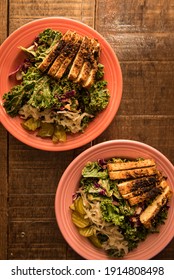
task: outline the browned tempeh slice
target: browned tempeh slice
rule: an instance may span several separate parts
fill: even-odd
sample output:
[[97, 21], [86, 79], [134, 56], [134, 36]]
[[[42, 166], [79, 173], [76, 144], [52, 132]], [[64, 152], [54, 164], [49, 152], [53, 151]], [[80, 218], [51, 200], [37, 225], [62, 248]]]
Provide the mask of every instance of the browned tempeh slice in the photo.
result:
[[71, 32], [69, 29], [63, 36], [60, 40], [60, 41], [56, 43], [49, 53], [40, 64], [38, 67], [42, 72], [46, 71], [51, 64], [53, 62], [57, 55], [59, 55], [60, 51], [62, 50], [66, 43], [66, 42], [68, 39]]
[[68, 76], [69, 79], [74, 81], [75, 80], [76, 80], [80, 72], [84, 61], [85, 55], [87, 55], [88, 46], [89, 42], [89, 38], [85, 36], [85, 38], [84, 36], [78, 52], [76, 55], [75, 59], [74, 60]]
[[123, 170], [136, 168], [145, 167], [153, 166], [155, 165], [155, 161], [152, 159], [143, 159], [145, 160], [134, 161], [122, 162], [108, 163], [107, 165], [108, 171], [112, 171]]
[[143, 188], [139, 188], [135, 191], [130, 192], [126, 194], [122, 194], [122, 197], [125, 199], [129, 199], [134, 197], [143, 195], [144, 193], [149, 192], [154, 188], [155, 188], [155, 185], [151, 185]]
[[145, 168], [140, 168], [127, 170], [117, 171], [110, 171], [109, 174], [110, 179], [113, 180], [126, 179], [137, 178], [145, 176], [149, 176], [157, 174], [158, 171], [157, 171], [156, 167], [149, 167]]
[[[93, 38], [93, 39], [88, 38], [88, 45], [86, 51], [87, 52], [83, 54], [84, 58], [84, 62], [80, 72], [76, 80], [74, 81], [77, 83], [81, 83], [83, 87], [88, 87], [94, 83], [95, 75], [98, 68], [97, 61], [99, 55], [100, 45], [97, 40]], [[95, 73], [94, 71], [95, 68]]]
[[91, 65], [91, 69], [89, 75], [84, 78], [86, 79], [82, 79], [82, 85], [83, 87], [88, 88], [93, 84], [94, 84], [95, 80], [96, 73], [98, 69], [98, 60], [100, 52], [100, 46], [99, 42], [95, 39], [92, 39], [92, 45], [91, 54], [89, 60]]
[[[133, 180], [127, 182], [139, 181], [140, 182], [136, 184], [135, 183], [133, 184], [129, 183], [129, 185], [123, 185], [128, 182], [119, 184], [118, 185], [118, 189], [124, 199], [128, 199], [137, 196], [142, 195], [147, 192], [149, 192], [155, 188], [164, 189], [167, 185], [166, 179], [165, 181], [163, 178], [162, 180], [160, 176], [158, 179], [156, 177], [150, 176], [152, 177], [144, 177], [140, 179]], [[141, 182], [142, 180], [142, 183], [139, 183]], [[131, 186], [131, 188], [128, 187]], [[121, 185], [123, 186], [120, 186]]]
[[55, 76], [61, 65], [67, 56], [67, 53], [69, 53], [72, 47], [72, 42], [73, 44], [75, 39], [76, 33], [77, 32], [69, 32], [69, 36], [64, 47], [61, 51], [60, 53], [54, 61], [48, 72], [49, 75], [53, 77]]
[[85, 61], [82, 66], [80, 73], [77, 79], [78, 80], [75, 80], [76, 83], [80, 83], [83, 84], [88, 78], [90, 74], [91, 69], [91, 65], [89, 61]]
[[100, 46], [99, 42], [95, 39], [92, 39], [91, 42], [92, 47], [91, 49], [91, 53], [89, 57], [89, 60], [91, 65], [90, 69], [91, 68], [89, 75], [84, 78], [86, 79], [82, 79], [82, 86], [86, 88], [89, 88], [93, 83], [94, 85], [95, 80], [95, 76], [98, 69], [98, 60], [100, 52]]
[[155, 198], [153, 202], [141, 213], [140, 218], [141, 223], [144, 224], [145, 227], [150, 228], [151, 226], [151, 222], [152, 220], [160, 210], [162, 206], [164, 206], [170, 198], [172, 194], [172, 191], [171, 191], [169, 186], [165, 187], [163, 192]]
[[129, 198], [128, 200], [131, 206], [135, 205], [146, 200], [155, 198], [158, 195], [162, 193], [160, 192], [162, 192], [160, 187], [153, 187], [152, 189], [140, 195]]
[[97, 63], [96, 62], [93, 66], [93, 67], [90, 72], [89, 75], [88, 79], [82, 84], [84, 88], [88, 88], [92, 86], [93, 83], [94, 85], [96, 73], [98, 69]]
[[72, 46], [69, 52], [68, 52], [67, 56], [64, 60], [56, 74], [55, 73], [55, 78], [60, 79], [63, 75], [65, 72], [67, 68], [70, 64], [78, 51], [79, 48], [82, 41], [82, 37], [78, 34], [76, 34], [73, 42], [73, 39], [72, 42]]
[[86, 80], [89, 75], [91, 68], [91, 64], [90, 59], [92, 51], [93, 46], [92, 45], [92, 40], [89, 38], [87, 38], [86, 45], [86, 47], [83, 53], [83, 64], [80, 70], [79, 74], [77, 78], [74, 82], [78, 83], [82, 83]]
[[154, 176], [150, 176], [148, 177], [144, 177], [137, 179], [135, 179], [124, 182], [118, 184], [118, 188], [119, 192], [123, 195], [125, 195], [133, 191], [135, 191], [140, 188], [144, 188], [150, 186], [155, 186], [158, 181], [159, 181], [159, 177]]

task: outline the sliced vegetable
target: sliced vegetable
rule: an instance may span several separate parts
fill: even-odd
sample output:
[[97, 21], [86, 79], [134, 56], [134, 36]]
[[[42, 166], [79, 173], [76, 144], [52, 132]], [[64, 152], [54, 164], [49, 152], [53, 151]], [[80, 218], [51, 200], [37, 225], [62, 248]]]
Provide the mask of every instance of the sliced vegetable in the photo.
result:
[[81, 228], [80, 227], [79, 232], [82, 236], [89, 237], [91, 236], [96, 232], [94, 228], [90, 226], [90, 227]]
[[76, 226], [80, 228], [84, 228], [88, 226], [90, 223], [89, 219], [85, 219], [82, 215], [81, 217], [80, 214], [78, 212], [74, 211], [72, 213], [72, 221]]
[[50, 123], [41, 123], [41, 127], [38, 132], [37, 135], [38, 136], [43, 138], [52, 137], [52, 136], [54, 132], [54, 125]]
[[38, 128], [39, 128], [41, 124], [40, 120], [35, 120], [35, 119], [31, 117], [32, 118], [30, 118], [22, 123], [21, 124], [23, 128], [27, 130], [34, 131]]
[[82, 197], [78, 197], [75, 201], [74, 203], [75, 209], [79, 214], [85, 215], [86, 213], [84, 209], [83, 201]]
[[54, 132], [52, 138], [53, 143], [61, 142], [65, 142], [66, 140], [66, 133], [62, 126], [59, 126], [57, 125], [54, 130]]
[[102, 248], [102, 244], [101, 243], [96, 235], [91, 235], [89, 238], [89, 239], [95, 247], [100, 248]]

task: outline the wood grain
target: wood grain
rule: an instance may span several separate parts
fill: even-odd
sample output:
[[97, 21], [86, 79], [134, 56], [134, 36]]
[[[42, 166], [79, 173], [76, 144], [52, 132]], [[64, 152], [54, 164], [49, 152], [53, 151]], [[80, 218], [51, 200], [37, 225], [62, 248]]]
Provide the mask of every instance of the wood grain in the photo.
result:
[[8, 34], [8, 1], [6, 0], [2, 1], [0, 1], [0, 28], [1, 26], [0, 31], [0, 44], [2, 44], [2, 43], [6, 38]]
[[53, 0], [45, 1], [47, 0], [41, 1], [35, 0], [31, 1], [25, 0], [18, 0], [20, 1], [10, 0], [10, 32], [13, 32], [17, 28], [26, 23], [33, 20], [46, 17], [67, 17], [72, 19], [79, 20], [88, 25], [92, 27], [94, 26], [94, 19], [95, 1], [93, 0], [86, 1], [80, 0], [75, 0], [63, 1], [59, 0], [55, 1]]
[[[173, 77], [174, 69], [174, 4], [172, 0], [151, 1], [145, 0], [134, 0], [130, 1], [122, 0], [89, 0], [85, 1], [77, 0], [61, 1], [45, 0], [41, 1], [37, 0], [6, 0], [0, 2], [0, 42], [2, 43], [9, 34], [27, 22], [44, 17], [56, 16], [67, 17], [82, 21], [95, 29], [103, 35], [113, 48], [120, 62], [123, 75], [123, 94], [119, 110], [109, 127], [93, 142], [72, 151], [60, 152], [48, 152], [35, 149], [25, 145], [7, 133], [5, 129], [0, 124], [0, 259], [61, 259], [83, 259], [65, 242], [56, 222], [54, 208], [55, 191], [62, 174], [71, 161], [79, 154], [90, 146], [107, 140], [118, 139], [130, 139], [144, 142], [158, 149], [174, 164], [174, 81]], [[173, 259], [174, 253], [174, 240], [172, 240], [164, 250], [153, 259]]]
[[138, 61], [136, 60], [145, 61], [170, 61], [174, 59], [174, 55], [172, 50], [174, 41], [174, 36], [173, 32], [174, 28], [173, 7], [172, 1], [168, 0], [157, 1], [159, 0], [152, 1], [136, 0], [132, 1], [120, 0], [117, 1], [111, 0], [106, 5], [104, 0], [98, 1], [97, 12], [100, 17], [96, 17], [96, 26], [98, 31], [102, 34], [115, 50], [116, 53], [121, 61]]
[[97, 26], [99, 31], [107, 34], [107, 32], [113, 34], [113, 33], [117, 34], [119, 33], [123, 35], [129, 33], [139, 34], [144, 33], [144, 34], [155, 33], [157, 34], [162, 32], [167, 34], [171, 32], [173, 33], [174, 27], [174, 18], [173, 16], [174, 4], [172, 0], [152, 0], [154, 1], [146, 0], [134, 0], [130, 1], [124, 0], [111, 0], [107, 1], [107, 6], [105, 0], [97, 0], [97, 13], [101, 17], [96, 17]]
[[8, 177], [7, 179], [8, 173], [8, 161], [7, 142], [7, 133], [0, 123], [0, 260], [8, 258], [7, 257], [7, 228], [8, 218], [7, 213], [8, 209], [7, 206], [8, 186]]
[[[7, 257], [7, 225], [8, 221], [7, 210], [8, 212], [7, 206], [8, 184], [8, 151], [7, 147], [8, 143], [7, 133], [5, 129], [3, 128], [1, 124], [0, 125], [0, 259], [6, 259]], [[8, 1], [4, 0], [5, 1], [0, 1], [0, 27], [1, 25], [0, 32], [0, 44], [4, 41], [7, 36], [8, 32], [7, 12], [8, 8]]]
[[119, 111], [119, 115], [140, 115], [165, 116], [169, 116], [173, 115], [174, 109], [173, 110], [174, 99], [173, 95], [174, 81], [173, 77], [174, 67], [174, 63], [171, 61], [159, 61], [145, 62], [140, 61], [136, 62], [121, 62], [121, 65], [123, 77], [123, 94]]
[[[55, 217], [54, 203], [55, 195], [58, 183], [61, 176], [68, 165], [76, 155], [91, 145], [89, 143], [83, 147], [73, 151], [51, 153], [31, 148], [21, 143], [10, 135], [9, 142], [9, 155], [10, 159], [9, 168], [9, 232], [8, 255], [8, 259], [18, 259], [38, 258], [38, 253], [40, 259], [67, 259], [67, 244], [63, 242], [63, 238], [58, 228]], [[48, 247], [52, 251], [52, 255], [48, 249]], [[76, 253], [74, 253], [76, 259], [77, 258]]]

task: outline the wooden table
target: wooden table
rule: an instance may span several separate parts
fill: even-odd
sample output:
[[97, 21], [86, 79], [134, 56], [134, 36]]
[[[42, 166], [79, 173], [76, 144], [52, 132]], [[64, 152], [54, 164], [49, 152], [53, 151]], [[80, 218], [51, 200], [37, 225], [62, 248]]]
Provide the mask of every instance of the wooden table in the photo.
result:
[[[129, 139], [141, 141], [156, 148], [164, 154], [174, 164], [174, 25], [174, 1], [170, 0], [153, 1], [137, 0], [72, 0], [67, 1], [53, 0], [32, 0], [5, 0], [0, 2], [0, 40], [1, 44], [15, 29], [30, 21], [50, 16], [63, 16], [82, 21], [95, 29], [103, 35], [110, 44], [117, 55], [121, 65], [124, 83], [122, 100], [118, 113], [106, 131], [91, 143], [72, 151], [62, 152], [48, 152], [35, 149], [25, 145], [14, 138], [0, 124], [0, 259], [82, 259], [66, 243], [60, 232], [55, 219], [54, 208], [54, 201], [57, 185], [63, 172], [70, 162], [80, 153], [92, 145], [111, 139]], [[153, 259], [174, 259], [174, 238], [163, 251]]]

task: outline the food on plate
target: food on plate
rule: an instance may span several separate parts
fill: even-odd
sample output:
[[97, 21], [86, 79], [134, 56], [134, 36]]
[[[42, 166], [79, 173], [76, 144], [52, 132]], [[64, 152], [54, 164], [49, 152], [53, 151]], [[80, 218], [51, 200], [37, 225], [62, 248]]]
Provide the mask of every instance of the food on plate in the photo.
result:
[[62, 35], [62, 32], [53, 30], [48, 28], [41, 32], [30, 46], [26, 48], [22, 46], [21, 50], [26, 54], [26, 58], [16, 70], [9, 74], [9, 79], [16, 77], [17, 84], [8, 92], [3, 95], [3, 105], [7, 113], [12, 117], [19, 116], [23, 120], [22, 127], [31, 133], [35, 132], [37, 137], [48, 138], [52, 139], [53, 143], [62, 142], [66, 141], [67, 134], [83, 133], [85, 129], [94, 118], [108, 106], [110, 96], [106, 81], [104, 79], [104, 67], [100, 62], [100, 58], [101, 46], [97, 39], [83, 36], [72, 30], [69, 30]]
[[72, 220], [81, 235], [88, 238], [96, 247], [106, 251], [111, 257], [122, 257], [132, 250], [151, 233], [160, 232], [160, 225], [164, 223], [167, 217], [169, 207], [168, 203], [172, 195], [171, 189], [164, 174], [158, 168], [154, 159], [144, 159], [140, 158], [136, 159], [110, 158], [112, 159], [100, 159], [94, 162], [87, 162], [83, 169], [78, 190], [73, 195], [73, 200], [70, 206]]

